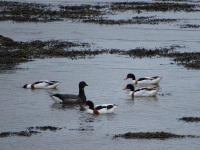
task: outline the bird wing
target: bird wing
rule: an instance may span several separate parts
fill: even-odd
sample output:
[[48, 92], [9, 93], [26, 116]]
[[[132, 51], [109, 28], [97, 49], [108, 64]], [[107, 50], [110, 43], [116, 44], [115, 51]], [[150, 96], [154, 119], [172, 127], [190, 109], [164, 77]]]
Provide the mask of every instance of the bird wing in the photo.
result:
[[35, 88], [43, 88], [48, 86], [49, 84], [43, 81], [38, 81], [32, 84], [32, 86], [33, 84]]
[[156, 88], [152, 87], [154, 88], [148, 87], [142, 87], [144, 88], [140, 88], [134, 91], [135, 92], [144, 91], [142, 90], [149, 91], [156, 90]]
[[106, 109], [110, 109], [114, 107], [114, 105], [112, 104], [104, 104], [100, 105], [96, 105], [95, 108], [98, 110], [105, 108]]
[[77, 95], [71, 94], [55, 94], [52, 96], [55, 96], [62, 100], [63, 102], [63, 104], [71, 104], [82, 103], [82, 102], [81, 98]]
[[145, 77], [143, 78], [139, 78], [137, 81], [149, 80], [149, 77]]

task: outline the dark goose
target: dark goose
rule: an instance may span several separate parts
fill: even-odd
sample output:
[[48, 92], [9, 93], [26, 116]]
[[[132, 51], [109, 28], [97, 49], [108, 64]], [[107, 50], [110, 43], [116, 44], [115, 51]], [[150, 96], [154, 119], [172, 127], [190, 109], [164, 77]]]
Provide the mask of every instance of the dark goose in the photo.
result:
[[54, 103], [67, 104], [74, 104], [85, 103], [86, 99], [85, 93], [84, 90], [85, 86], [89, 86], [83, 81], [82, 80], [79, 84], [79, 93], [78, 95], [70, 94], [57, 94], [59, 93], [54, 94], [50, 94], [50, 97], [56, 102]]

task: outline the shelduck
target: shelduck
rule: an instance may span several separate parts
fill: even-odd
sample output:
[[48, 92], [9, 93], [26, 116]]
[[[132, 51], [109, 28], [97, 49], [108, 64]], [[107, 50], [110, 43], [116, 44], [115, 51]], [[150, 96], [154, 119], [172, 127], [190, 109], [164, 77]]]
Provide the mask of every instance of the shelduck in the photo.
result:
[[85, 93], [84, 90], [85, 86], [89, 86], [83, 81], [82, 80], [79, 84], [79, 93], [78, 95], [70, 94], [61, 94], [57, 93], [55, 94], [50, 93], [50, 97], [56, 102], [54, 103], [67, 104], [78, 104], [85, 103], [86, 99]]
[[159, 84], [159, 83], [162, 78], [162, 77], [157, 76], [151, 77], [147, 77], [139, 78], [137, 81], [135, 75], [131, 73], [130, 72], [124, 80], [126, 80], [130, 78], [132, 79], [133, 84], [137, 85], [138, 84]]
[[23, 87], [23, 88], [32, 89], [52, 89], [57, 87], [61, 82], [57, 81], [42, 80], [29, 84], [25, 84]]
[[148, 97], [152, 96], [156, 96], [156, 95], [158, 91], [156, 88], [146, 87], [137, 89], [136, 91], [134, 87], [132, 84], [127, 84], [127, 86], [122, 90], [130, 90], [129, 93], [130, 96], [132, 96], [132, 98], [142, 96], [148, 96]]
[[89, 109], [85, 110], [88, 112], [86, 113], [95, 114], [104, 114], [113, 113], [117, 107], [117, 105], [113, 104], [103, 104], [94, 106], [94, 103], [93, 102], [88, 100], [88, 102], [87, 100], [83, 106], [89, 106]]

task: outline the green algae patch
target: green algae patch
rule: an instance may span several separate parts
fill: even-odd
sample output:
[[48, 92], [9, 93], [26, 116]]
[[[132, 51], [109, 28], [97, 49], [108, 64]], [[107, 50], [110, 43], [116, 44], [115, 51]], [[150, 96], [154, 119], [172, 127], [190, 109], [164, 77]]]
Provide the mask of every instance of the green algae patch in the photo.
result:
[[181, 117], [183, 118], [179, 118], [179, 120], [187, 122], [200, 122], [200, 117]]
[[199, 138], [198, 136], [190, 135], [178, 135], [173, 133], [165, 132], [134, 132], [136, 133], [132, 132], [127, 132], [129, 133], [114, 135], [113, 137], [114, 139], [118, 138], [133, 139], [158, 139], [162, 140], [174, 138], [183, 138], [187, 137], [196, 138], [198, 137]]

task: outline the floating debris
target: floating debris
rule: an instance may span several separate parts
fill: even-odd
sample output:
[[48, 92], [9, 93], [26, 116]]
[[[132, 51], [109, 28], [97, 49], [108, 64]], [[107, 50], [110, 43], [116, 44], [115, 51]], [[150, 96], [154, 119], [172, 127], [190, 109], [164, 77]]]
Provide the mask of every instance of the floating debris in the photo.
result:
[[184, 121], [189, 122], [200, 122], [200, 117], [182, 117], [184, 118], [180, 118], [178, 119]]
[[137, 133], [127, 132], [129, 133], [114, 135], [113, 137], [114, 139], [118, 138], [133, 139], [159, 139], [163, 140], [171, 138], [183, 138], [187, 137], [194, 138], [199, 138], [198, 136], [190, 135], [179, 135], [167, 132], [135, 132]]

